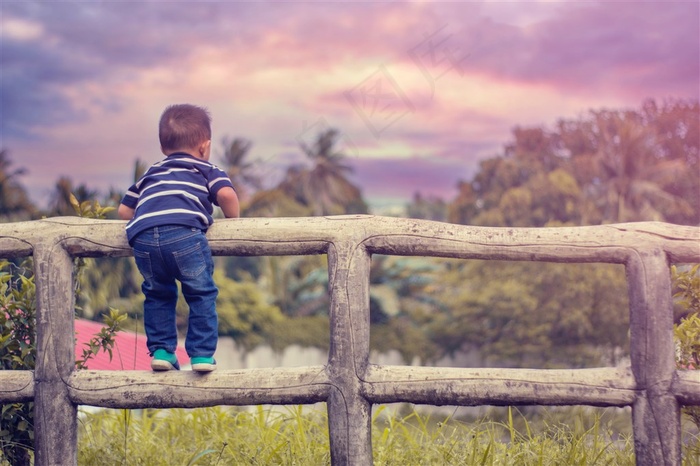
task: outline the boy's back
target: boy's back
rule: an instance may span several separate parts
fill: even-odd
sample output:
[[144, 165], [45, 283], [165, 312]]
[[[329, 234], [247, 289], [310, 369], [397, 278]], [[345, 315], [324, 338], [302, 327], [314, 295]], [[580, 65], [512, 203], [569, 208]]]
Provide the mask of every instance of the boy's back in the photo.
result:
[[166, 370], [179, 369], [179, 362], [174, 353], [177, 346], [176, 307], [178, 299], [178, 280], [190, 309], [185, 347], [190, 358], [193, 371], [208, 372], [215, 368], [214, 354], [218, 339], [216, 304], [218, 290], [213, 280], [213, 259], [205, 233], [213, 221], [213, 204], [219, 205], [226, 217], [239, 217], [238, 199], [230, 180], [223, 171], [210, 163], [211, 137], [210, 117], [206, 109], [186, 104], [169, 106], [160, 118], [159, 136], [165, 159], [155, 164], [131, 187], [123, 198], [118, 210], [120, 218], [127, 220], [126, 233], [138, 268], [144, 279], [142, 290], [145, 296], [144, 307], [144, 324], [149, 352], [154, 357], [151, 364], [152, 370]]
[[129, 188], [122, 203], [135, 209], [133, 218], [129, 223], [126, 230], [130, 242], [142, 231], [154, 226], [170, 224], [194, 227], [206, 231], [213, 222], [213, 205], [216, 201], [218, 192], [222, 188], [228, 187], [233, 188], [229, 179], [223, 171], [205, 160], [199, 159], [183, 152], [170, 155], [165, 159], [151, 166], [138, 182]]

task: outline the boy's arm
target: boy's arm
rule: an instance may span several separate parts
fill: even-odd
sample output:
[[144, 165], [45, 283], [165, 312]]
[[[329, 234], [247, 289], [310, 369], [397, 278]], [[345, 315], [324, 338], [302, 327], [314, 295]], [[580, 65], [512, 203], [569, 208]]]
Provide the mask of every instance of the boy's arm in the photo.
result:
[[120, 219], [125, 220], [130, 220], [133, 218], [134, 214], [134, 209], [127, 206], [123, 204], [120, 204], [117, 212]]
[[236, 218], [240, 217], [240, 209], [238, 196], [233, 188], [227, 186], [219, 190], [216, 195], [217, 197], [217, 203], [221, 208], [226, 218]]

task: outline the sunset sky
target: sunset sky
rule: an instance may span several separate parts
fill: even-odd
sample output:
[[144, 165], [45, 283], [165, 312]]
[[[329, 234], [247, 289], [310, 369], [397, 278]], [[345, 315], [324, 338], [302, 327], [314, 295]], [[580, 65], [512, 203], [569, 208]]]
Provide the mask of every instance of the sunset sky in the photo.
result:
[[320, 129], [334, 127], [341, 131], [340, 145], [355, 171], [353, 178], [368, 199], [409, 199], [415, 191], [448, 199], [455, 197], [457, 180], [470, 180], [481, 160], [499, 153], [515, 125], [552, 127], [559, 118], [575, 118], [594, 108], [639, 108], [645, 98], [700, 98], [700, 2], [589, 1], [509, 2], [487, 1], [461, 2], [295, 2], [179, 1], [47, 2], [3, 0], [0, 4], [0, 147], [8, 150], [14, 166], [29, 169], [22, 180], [36, 201], [43, 204], [61, 174], [105, 193], [111, 186], [122, 191], [131, 183], [135, 159], [154, 162], [162, 158], [157, 137], [157, 119], [167, 104], [188, 102], [209, 107], [214, 120], [213, 162], [218, 162], [224, 137], [244, 137], [254, 142], [249, 157], [260, 162], [269, 187], [277, 181], [283, 168], [304, 160], [298, 143], [311, 143]]

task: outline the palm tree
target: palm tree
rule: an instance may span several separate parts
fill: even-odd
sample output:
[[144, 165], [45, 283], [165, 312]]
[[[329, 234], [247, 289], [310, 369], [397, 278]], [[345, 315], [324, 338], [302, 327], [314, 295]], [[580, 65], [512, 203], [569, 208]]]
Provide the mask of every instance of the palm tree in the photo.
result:
[[226, 171], [236, 190], [238, 195], [241, 200], [248, 200], [249, 189], [256, 191], [262, 189], [262, 183], [259, 175], [253, 173], [255, 168], [255, 164], [246, 160], [247, 156], [252, 145], [252, 142], [243, 138], [236, 138], [231, 141], [227, 137], [222, 140], [224, 151], [222, 157], [222, 161]]
[[360, 189], [349, 181], [346, 176], [352, 172], [352, 168], [343, 162], [346, 157], [343, 153], [335, 150], [340, 134], [336, 129], [329, 129], [320, 133], [316, 142], [310, 147], [301, 142], [301, 148], [311, 161], [313, 165], [311, 169], [300, 167], [293, 167], [288, 170], [287, 175], [280, 185], [279, 188], [300, 203], [311, 207], [315, 216], [327, 215], [367, 213], [367, 206], [362, 197]]
[[4, 218], [29, 217], [33, 216], [36, 212], [36, 208], [30, 200], [25, 188], [18, 182], [18, 177], [26, 173], [25, 168], [19, 168], [15, 169], [11, 167], [12, 163], [6, 150], [0, 150], [0, 217]]

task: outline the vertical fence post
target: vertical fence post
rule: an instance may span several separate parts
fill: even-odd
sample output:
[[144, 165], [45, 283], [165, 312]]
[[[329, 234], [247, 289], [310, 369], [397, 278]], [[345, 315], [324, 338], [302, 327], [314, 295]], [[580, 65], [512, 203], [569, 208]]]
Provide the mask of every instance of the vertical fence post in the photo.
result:
[[331, 461], [333, 465], [367, 465], [372, 463], [371, 428], [371, 405], [362, 395], [360, 378], [367, 368], [369, 356], [369, 272], [370, 260], [369, 255], [361, 245], [348, 242], [330, 245], [328, 252], [330, 300], [330, 346], [327, 370], [330, 381], [334, 387], [328, 399], [328, 408]]
[[670, 267], [665, 253], [657, 248], [646, 251], [638, 251], [632, 254], [626, 266], [630, 307], [630, 351], [631, 363], [637, 386], [641, 391], [633, 405], [632, 411], [636, 460], [639, 466], [677, 465], [681, 463], [680, 426], [680, 405], [670, 389], [675, 371], [675, 354], [673, 338], [673, 313], [671, 289]]
[[74, 349], [74, 325], [73, 264], [69, 255], [58, 243], [48, 242], [36, 245], [34, 249], [34, 260], [37, 307], [37, 355], [35, 371], [34, 419], [35, 425], [35, 464], [39, 466], [50, 465], [77, 465], [77, 407], [70, 401], [66, 383], [75, 364]]

